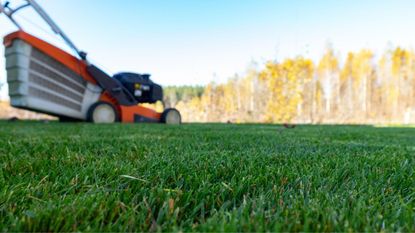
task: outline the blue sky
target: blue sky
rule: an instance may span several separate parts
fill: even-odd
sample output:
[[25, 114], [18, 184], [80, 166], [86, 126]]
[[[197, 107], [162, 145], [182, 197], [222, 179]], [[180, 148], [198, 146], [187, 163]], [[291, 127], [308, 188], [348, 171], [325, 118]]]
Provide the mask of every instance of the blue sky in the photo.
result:
[[[227, 0], [78, 0], [37, 0], [78, 46], [89, 53], [89, 58], [98, 65], [110, 72], [129, 71], [151, 73], [154, 80], [162, 85], [205, 84], [211, 81], [222, 82], [236, 73], [243, 73], [248, 65], [254, 60], [260, 65], [270, 59], [280, 59], [301, 55], [317, 60], [322, 54], [327, 44], [331, 43], [343, 58], [347, 52], [368, 48], [380, 53], [390, 45], [412, 48], [415, 42], [415, 1], [406, 0]], [[19, 15], [27, 19], [21, 19], [27, 30], [63, 47], [60, 40], [48, 33], [48, 27], [27, 10]], [[0, 34], [5, 35], [15, 29], [4, 16], [0, 16]], [[0, 57], [0, 82], [5, 82], [4, 59]], [[47, 31], [45, 32], [25, 21], [28, 19]], [[0, 51], [3, 55], [3, 47]]]

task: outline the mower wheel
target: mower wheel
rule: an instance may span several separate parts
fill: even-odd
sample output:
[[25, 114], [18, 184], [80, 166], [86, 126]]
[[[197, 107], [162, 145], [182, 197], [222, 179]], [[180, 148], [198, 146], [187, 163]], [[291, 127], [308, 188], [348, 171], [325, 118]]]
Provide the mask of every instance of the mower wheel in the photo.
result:
[[167, 124], [176, 125], [181, 124], [181, 116], [180, 112], [176, 109], [172, 108], [169, 108], [164, 111], [161, 116], [161, 122]]
[[87, 119], [89, 122], [96, 123], [114, 123], [119, 121], [119, 117], [118, 113], [112, 104], [107, 103], [107, 102], [100, 101], [92, 105], [89, 109], [87, 115]]

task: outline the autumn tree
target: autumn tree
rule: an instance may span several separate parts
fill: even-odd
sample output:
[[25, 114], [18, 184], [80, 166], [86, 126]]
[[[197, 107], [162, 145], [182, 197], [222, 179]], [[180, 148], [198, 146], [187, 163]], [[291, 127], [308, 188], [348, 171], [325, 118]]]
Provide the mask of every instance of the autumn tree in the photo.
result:
[[281, 63], [269, 62], [264, 70], [261, 74], [261, 78], [267, 82], [269, 88], [270, 96], [267, 106], [266, 120], [270, 122], [290, 122], [297, 116], [297, 112], [301, 106], [303, 98], [303, 85], [311, 80], [312, 61], [301, 58], [296, 59], [288, 59]]
[[332, 48], [328, 47], [326, 52], [320, 61], [317, 68], [317, 73], [318, 79], [322, 88], [324, 100], [324, 114], [329, 117], [336, 113], [338, 109], [340, 101], [339, 68], [339, 62]]

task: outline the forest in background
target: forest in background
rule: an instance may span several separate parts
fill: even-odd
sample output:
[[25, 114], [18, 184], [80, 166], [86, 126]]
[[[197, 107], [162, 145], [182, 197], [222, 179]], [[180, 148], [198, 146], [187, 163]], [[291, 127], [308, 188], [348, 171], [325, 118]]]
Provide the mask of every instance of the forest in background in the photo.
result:
[[249, 67], [244, 75], [236, 75], [223, 84], [213, 83], [209, 84], [204, 87], [200, 86], [169, 87], [165, 88], [165, 107], [176, 107], [182, 114], [183, 120], [187, 122], [230, 122], [235, 123], [254, 122], [277, 123], [341, 123], [346, 124], [363, 123], [367, 124], [380, 123], [415, 123], [415, 53], [411, 50], [400, 48], [391, 49], [380, 55], [376, 55], [370, 50], [363, 50], [356, 52], [351, 52], [342, 60], [330, 46], [318, 62], [300, 56], [295, 58], [278, 61], [268, 61], [264, 67], [260, 69], [255, 66]]
[[[345, 57], [341, 58], [333, 49], [329, 47], [319, 61], [315, 62], [310, 59], [299, 56], [291, 59], [269, 61], [262, 67], [252, 64], [243, 75], [236, 75], [224, 83], [211, 83], [205, 86], [174, 86], [164, 87], [164, 107], [175, 107], [180, 111], [184, 122], [278, 123], [345, 124], [415, 124], [415, 51], [398, 47], [377, 55], [366, 49], [350, 53]], [[0, 107], [0, 118], [18, 117], [24, 119], [48, 118], [46, 116], [10, 107], [7, 102], [1, 102]], [[163, 105], [159, 104], [152, 107], [162, 112]]]

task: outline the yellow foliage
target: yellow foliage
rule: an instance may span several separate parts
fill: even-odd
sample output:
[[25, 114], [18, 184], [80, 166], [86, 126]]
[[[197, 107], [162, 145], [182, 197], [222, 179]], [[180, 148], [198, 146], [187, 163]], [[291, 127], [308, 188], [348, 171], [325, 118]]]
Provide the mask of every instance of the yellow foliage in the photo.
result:
[[181, 111], [185, 121], [219, 122], [256, 122], [285, 123], [295, 122], [312, 123], [350, 123], [401, 122], [403, 118], [407, 122], [415, 122], [415, 55], [413, 51], [397, 48], [383, 54], [378, 62], [373, 61], [375, 56], [372, 51], [366, 49], [353, 53], [349, 53], [342, 64], [333, 49], [329, 48], [315, 66], [312, 60], [300, 57], [279, 61], [268, 61], [261, 70], [251, 70], [241, 77], [236, 76], [221, 84], [212, 83], [206, 86], [203, 94], [186, 101], [179, 101], [176, 107]]
[[303, 93], [302, 93], [304, 84], [311, 81], [313, 74], [313, 64], [311, 60], [300, 58], [295, 59], [288, 59], [281, 63], [277, 63], [269, 62], [266, 66], [265, 70], [260, 74], [261, 78], [267, 82], [270, 93], [270, 97], [267, 106], [266, 120], [270, 122], [290, 122], [296, 115], [297, 109], [302, 101]]

